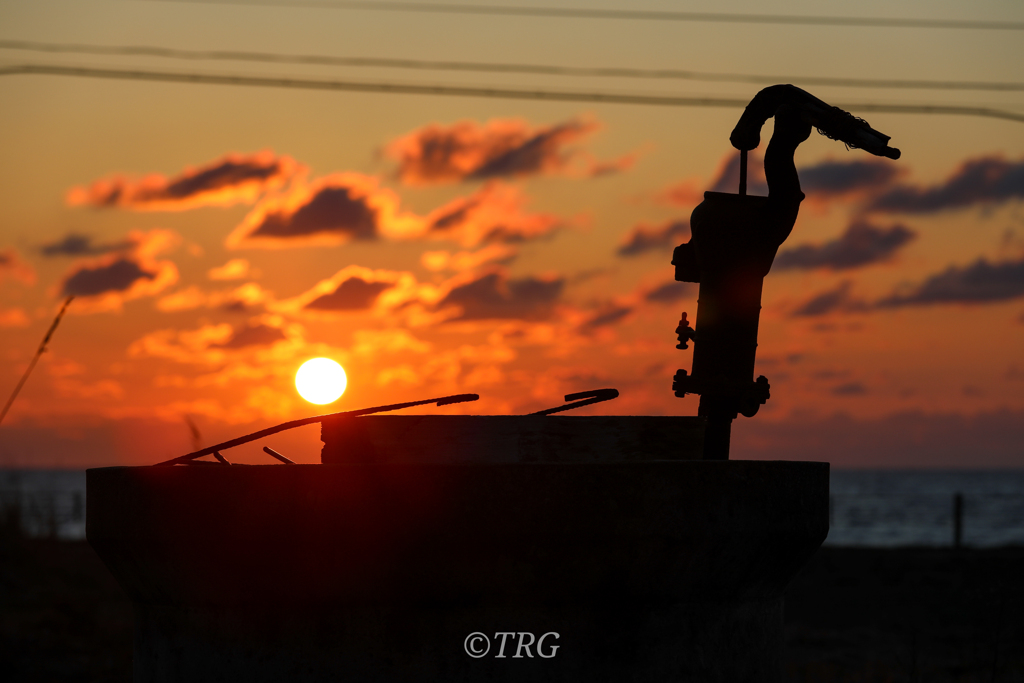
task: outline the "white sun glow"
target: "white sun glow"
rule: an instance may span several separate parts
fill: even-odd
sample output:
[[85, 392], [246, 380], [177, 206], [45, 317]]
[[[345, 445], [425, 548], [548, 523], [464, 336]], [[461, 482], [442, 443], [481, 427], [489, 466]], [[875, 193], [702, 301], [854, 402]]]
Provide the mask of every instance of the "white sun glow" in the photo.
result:
[[331, 403], [340, 398], [347, 388], [347, 377], [343, 368], [337, 362], [328, 358], [320, 357], [311, 359], [302, 364], [295, 376], [295, 383], [298, 393], [308, 402], [320, 405]]

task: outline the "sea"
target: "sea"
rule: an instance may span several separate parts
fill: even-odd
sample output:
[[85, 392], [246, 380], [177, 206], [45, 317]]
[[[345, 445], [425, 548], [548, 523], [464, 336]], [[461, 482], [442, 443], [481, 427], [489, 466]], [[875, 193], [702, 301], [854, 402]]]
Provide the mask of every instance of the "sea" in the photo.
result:
[[[961, 526], [960, 542], [963, 546], [984, 548], [1024, 544], [1024, 470], [833, 470], [830, 479], [830, 531], [824, 544], [834, 546], [892, 547], [916, 546], [935, 547], [952, 546], [955, 540], [955, 499], [960, 496]], [[73, 540], [85, 539], [85, 472], [81, 470], [22, 470], [0, 470], [0, 523], [18, 524], [26, 535]]]

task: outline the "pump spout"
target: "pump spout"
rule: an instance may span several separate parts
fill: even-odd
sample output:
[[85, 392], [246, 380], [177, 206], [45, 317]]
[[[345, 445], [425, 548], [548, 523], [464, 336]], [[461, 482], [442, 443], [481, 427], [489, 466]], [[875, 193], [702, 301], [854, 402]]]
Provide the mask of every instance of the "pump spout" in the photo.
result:
[[752, 150], [759, 145], [761, 128], [765, 122], [784, 106], [793, 107], [804, 122], [816, 128], [822, 135], [845, 143], [848, 147], [862, 149], [874, 155], [899, 160], [900, 150], [887, 145], [891, 138], [874, 129], [865, 121], [837, 107], [831, 106], [796, 86], [783, 84], [771, 86], [760, 91], [747, 106], [730, 137], [730, 141], [735, 148], [742, 151]]

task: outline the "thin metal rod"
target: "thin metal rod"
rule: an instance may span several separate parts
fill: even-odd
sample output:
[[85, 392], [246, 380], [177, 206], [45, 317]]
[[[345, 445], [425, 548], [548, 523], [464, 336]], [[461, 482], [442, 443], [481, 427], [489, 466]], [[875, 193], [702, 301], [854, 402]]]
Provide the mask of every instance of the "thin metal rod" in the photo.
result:
[[479, 400], [479, 394], [461, 394], [456, 395], [398, 404], [394, 404], [351, 411], [347, 411], [295, 420], [262, 430], [159, 463], [153, 466], [168, 466], [191, 461], [195, 459], [215, 452], [247, 443], [267, 436], [298, 427], [321, 422], [327, 419], [343, 416], [354, 417], [364, 415], [397, 410], [435, 403], [439, 406]]
[[46, 347], [65, 313], [74, 296], [69, 296], [65, 301], [30, 362], [28, 367], [9, 398], [0, 415], [0, 424], [2, 424], [3, 420], [38, 361], [42, 354], [46, 351]]
[[747, 165], [748, 157], [747, 150], [740, 150], [740, 157], [739, 182], [739, 195], [747, 195]]
[[600, 389], [566, 395], [564, 399], [567, 403], [563, 405], [529, 414], [529, 416], [543, 416], [574, 409], [588, 405], [613, 399], [619, 397], [619, 392], [615, 389]]
[[285, 464], [290, 464], [294, 465], [296, 463], [290, 459], [276, 451], [268, 447], [264, 446], [263, 451], [268, 454]]

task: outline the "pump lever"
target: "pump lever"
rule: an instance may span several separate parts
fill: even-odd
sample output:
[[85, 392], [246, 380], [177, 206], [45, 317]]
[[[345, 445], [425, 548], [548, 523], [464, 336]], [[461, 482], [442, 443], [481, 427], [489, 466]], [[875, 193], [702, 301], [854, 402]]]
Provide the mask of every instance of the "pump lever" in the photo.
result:
[[529, 414], [531, 416], [542, 416], [565, 411], [617, 398], [620, 394], [616, 389], [610, 388], [606, 388], [564, 395], [565, 405], [555, 407]]

